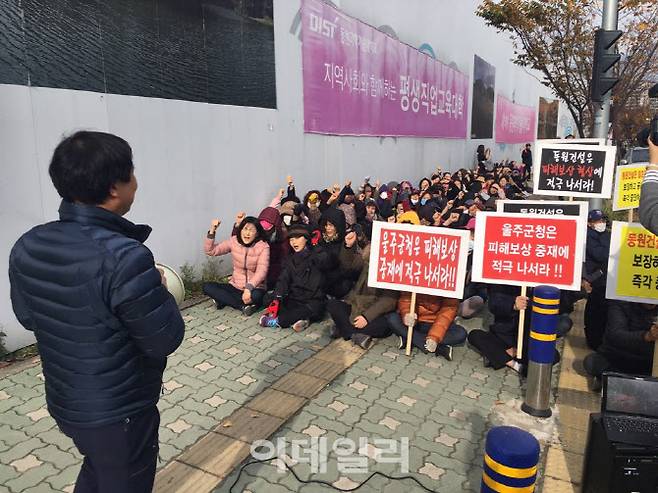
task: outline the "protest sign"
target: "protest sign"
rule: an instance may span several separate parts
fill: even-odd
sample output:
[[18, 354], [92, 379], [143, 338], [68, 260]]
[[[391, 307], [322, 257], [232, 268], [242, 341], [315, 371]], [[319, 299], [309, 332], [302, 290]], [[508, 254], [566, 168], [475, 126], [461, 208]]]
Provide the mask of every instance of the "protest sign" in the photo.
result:
[[[375, 222], [373, 224], [368, 281], [368, 286], [412, 293], [410, 313], [415, 313], [416, 294], [420, 293], [451, 298], [462, 298], [464, 289], [470, 232], [466, 231], [406, 224]], [[408, 328], [405, 354], [410, 356], [414, 324], [410, 324]]]
[[515, 200], [499, 200], [496, 202], [497, 212], [528, 214], [537, 214], [551, 216], [580, 216], [586, 219], [588, 212], [589, 203], [585, 202], [545, 201], [531, 201], [525, 200], [521, 201]]
[[531, 287], [544, 284], [567, 290], [580, 290], [584, 239], [586, 231], [585, 219], [581, 216], [549, 216], [533, 214], [523, 214], [491, 212], [480, 212], [477, 216], [473, 257], [472, 280], [478, 282], [513, 285]]
[[547, 195], [577, 197], [590, 197], [611, 198], [612, 178], [616, 148], [612, 146], [596, 145], [543, 144], [542, 141], [536, 141], [535, 151], [538, 161], [533, 168], [533, 175], [534, 193], [540, 195]]
[[633, 209], [639, 207], [640, 195], [642, 183], [646, 169], [646, 163], [625, 165], [616, 167], [616, 176], [614, 192], [613, 211]]
[[606, 298], [642, 303], [658, 304], [658, 238], [638, 223], [629, 223], [616, 221], [613, 222], [606, 291]]
[[463, 295], [470, 234], [468, 231], [406, 224], [375, 222], [373, 228], [370, 257], [370, 267], [368, 281], [369, 286], [393, 290], [419, 293], [460, 299]]

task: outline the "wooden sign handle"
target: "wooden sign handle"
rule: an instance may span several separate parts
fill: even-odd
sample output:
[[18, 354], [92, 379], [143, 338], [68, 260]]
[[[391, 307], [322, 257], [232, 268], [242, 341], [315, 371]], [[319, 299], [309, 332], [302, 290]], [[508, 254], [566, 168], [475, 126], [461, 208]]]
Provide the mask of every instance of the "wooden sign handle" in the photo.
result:
[[633, 222], [633, 213], [634, 209], [629, 209], [628, 212], [628, 222], [631, 223]]
[[[408, 326], [405, 355], [409, 356], [411, 355], [412, 343], [412, 338], [413, 334], [414, 324]], [[411, 296], [411, 301], [410, 310], [409, 314], [415, 314], [416, 308], [416, 294], [414, 291]]]
[[[519, 320], [517, 342], [517, 358], [521, 359], [522, 358], [524, 342], [524, 334], [525, 318], [526, 310], [521, 310], [519, 313]], [[519, 296], [526, 297], [527, 295], [527, 287], [523, 286], [521, 289], [521, 295]]]

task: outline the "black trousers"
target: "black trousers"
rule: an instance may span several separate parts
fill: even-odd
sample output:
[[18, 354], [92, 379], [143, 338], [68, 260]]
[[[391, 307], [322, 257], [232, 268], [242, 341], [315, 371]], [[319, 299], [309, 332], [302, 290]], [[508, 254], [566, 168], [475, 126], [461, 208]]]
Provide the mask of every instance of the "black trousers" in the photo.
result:
[[[232, 285], [227, 283], [219, 283], [212, 282], [203, 284], [203, 293], [212, 298], [216, 301], [219, 308], [226, 306], [232, 307], [236, 309], [241, 310], [245, 305], [242, 300], [242, 295], [243, 291], [236, 288]], [[251, 293], [252, 301], [251, 305], [262, 306], [263, 298], [265, 293], [265, 289], [253, 289]]]
[[470, 331], [468, 335], [468, 342], [482, 355], [488, 359], [494, 369], [497, 370], [506, 366], [507, 362], [513, 359], [506, 351], [510, 346], [493, 333], [478, 329]]
[[287, 328], [291, 326], [297, 321], [302, 320], [316, 321], [321, 319], [324, 311], [324, 303], [319, 301], [301, 302], [290, 300], [284, 300], [281, 304], [279, 309], [278, 316], [279, 326], [283, 328]]
[[341, 336], [346, 340], [352, 339], [353, 334], [358, 333], [370, 336], [376, 338], [384, 338], [390, 336], [392, 332], [385, 316], [378, 317], [371, 321], [362, 329], [358, 329], [352, 325], [350, 318], [351, 310], [351, 305], [343, 301], [337, 300], [329, 300], [327, 303], [327, 309], [337, 328]]
[[597, 350], [602, 343], [605, 330], [607, 323], [607, 305], [605, 295], [605, 286], [600, 286], [596, 285], [592, 290], [588, 297], [584, 312], [584, 328], [587, 344], [592, 350]]
[[160, 419], [158, 409], [154, 407], [139, 414], [114, 424], [91, 429], [75, 427], [58, 423], [60, 430], [72, 439], [78, 450], [85, 457], [76, 482], [74, 493], [148, 493], [152, 491], [158, 455], [158, 430]]

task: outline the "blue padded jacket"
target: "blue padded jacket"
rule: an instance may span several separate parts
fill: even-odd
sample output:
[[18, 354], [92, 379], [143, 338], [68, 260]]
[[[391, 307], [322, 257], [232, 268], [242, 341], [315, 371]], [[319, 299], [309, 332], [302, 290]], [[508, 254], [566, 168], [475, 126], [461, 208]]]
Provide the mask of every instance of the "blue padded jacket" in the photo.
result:
[[149, 226], [135, 224], [111, 212], [98, 207], [64, 202], [59, 208], [60, 220], [35, 227], [17, 241], [10, 254], [9, 271], [13, 309], [20, 323], [35, 334], [42, 363], [49, 412], [59, 422], [76, 427], [97, 427], [117, 422], [155, 405], [159, 398], [167, 356], [179, 346], [184, 334], [184, 323], [175, 301], [163, 286], [151, 252], [143, 243], [152, 231]]

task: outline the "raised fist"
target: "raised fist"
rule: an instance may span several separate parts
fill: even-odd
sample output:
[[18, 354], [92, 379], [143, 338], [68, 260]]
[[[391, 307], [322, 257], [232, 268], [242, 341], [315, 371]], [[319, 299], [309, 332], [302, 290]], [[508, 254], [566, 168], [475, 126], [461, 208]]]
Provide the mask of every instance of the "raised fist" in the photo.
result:
[[213, 219], [211, 222], [210, 230], [213, 232], [215, 232], [218, 228], [220, 226], [221, 222], [219, 219]]

